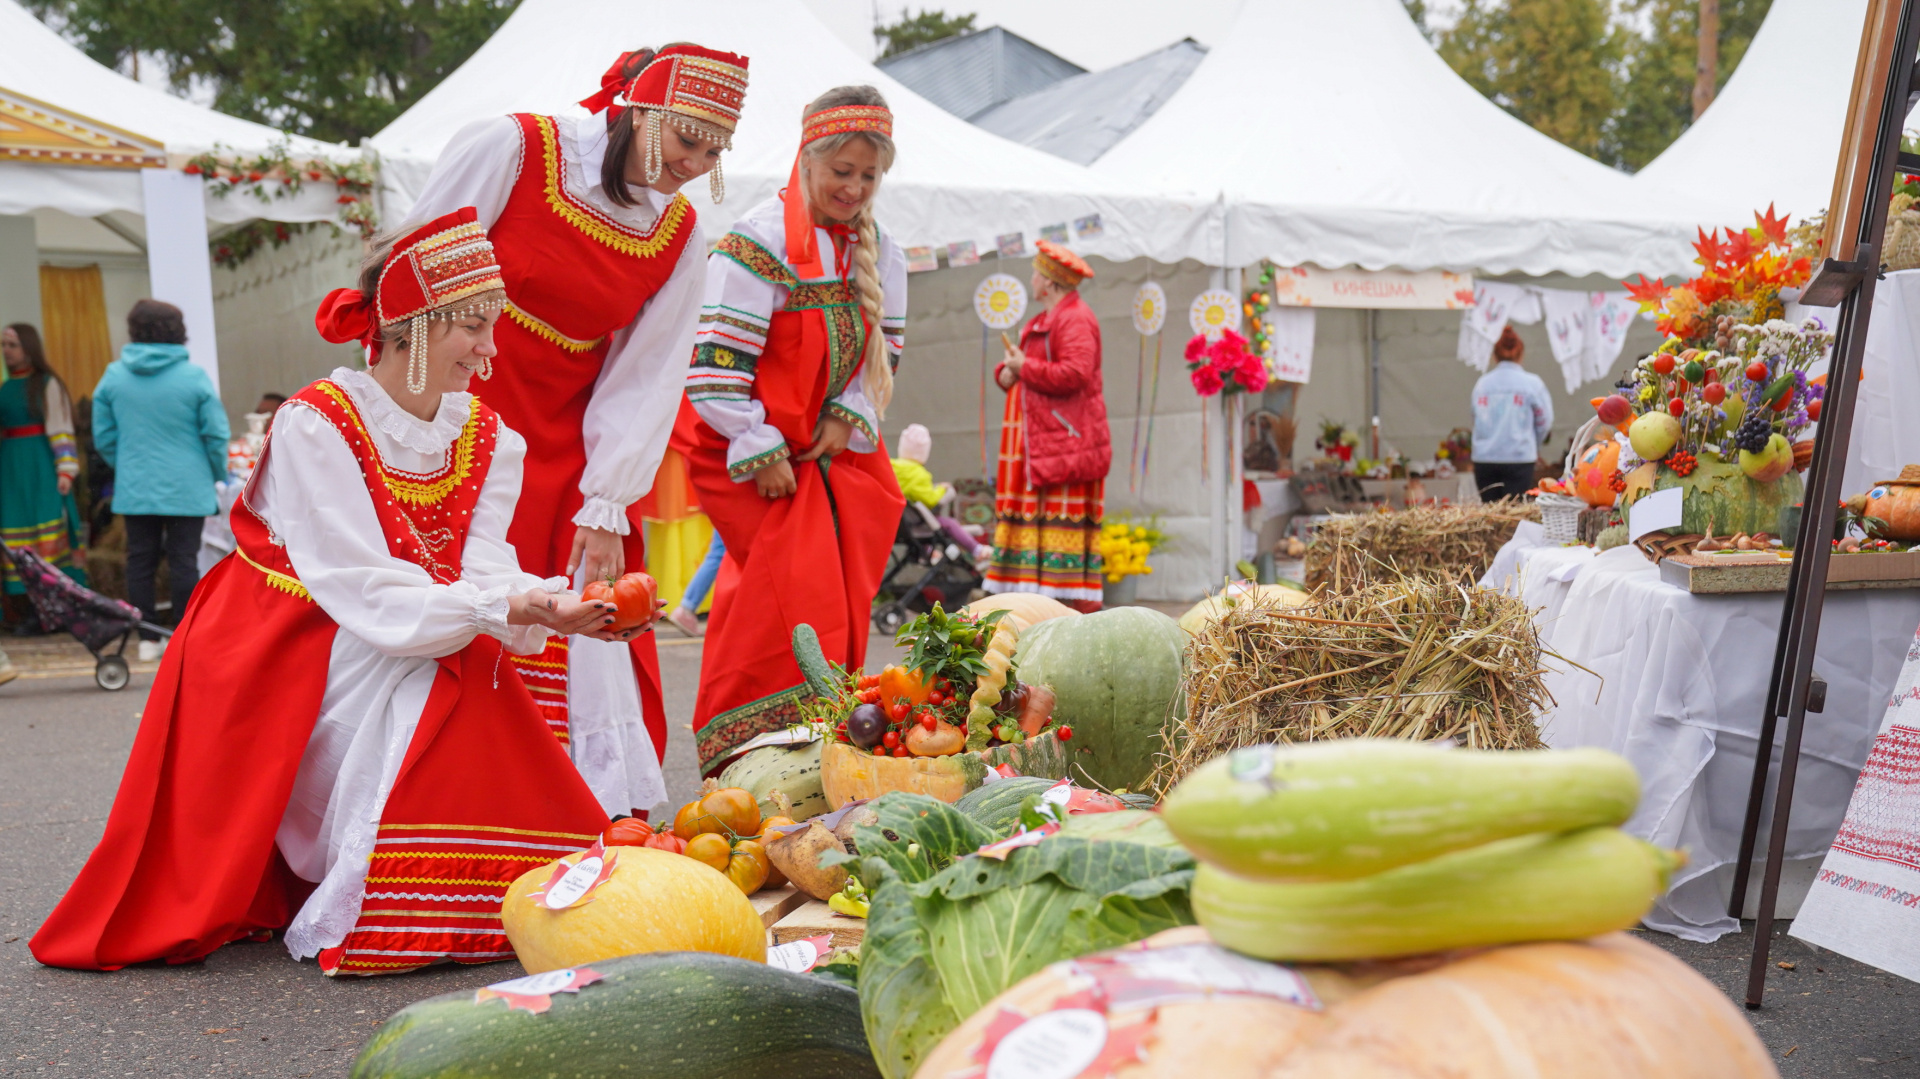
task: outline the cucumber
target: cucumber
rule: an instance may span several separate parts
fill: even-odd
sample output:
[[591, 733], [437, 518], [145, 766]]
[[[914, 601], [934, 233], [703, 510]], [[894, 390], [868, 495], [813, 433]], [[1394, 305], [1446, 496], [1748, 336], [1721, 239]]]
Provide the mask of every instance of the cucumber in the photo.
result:
[[1600, 749], [1509, 751], [1451, 749], [1397, 739], [1343, 739], [1299, 745], [1246, 747], [1209, 762], [1177, 784], [1161, 809], [1176, 837], [1200, 859], [1249, 879], [1303, 882], [1353, 879], [1508, 837], [1626, 822], [1640, 795], [1637, 774], [1623, 758]]
[[822, 742], [818, 740], [801, 746], [765, 746], [748, 752], [728, 766], [720, 775], [718, 781], [721, 787], [737, 787], [746, 790], [756, 798], [763, 818], [775, 816], [779, 809], [771, 797], [775, 790], [784, 792], [792, 806], [794, 820], [802, 820], [828, 812], [830, 808], [822, 786], [821, 769]]
[[865, 1040], [856, 992], [832, 981], [727, 956], [685, 952], [640, 954], [589, 964], [605, 978], [574, 993], [553, 993], [549, 1010], [541, 1015], [510, 1009], [499, 999], [476, 1004], [471, 990], [427, 998], [392, 1015], [362, 1050], [353, 1067], [352, 1079], [464, 1079], [483, 1076], [581, 1079], [618, 1076], [627, 1079], [832, 1079], [881, 1076]]
[[1238, 878], [1202, 862], [1190, 893], [1195, 916], [1219, 944], [1245, 954], [1269, 960], [1312, 962], [1381, 958], [1532, 941], [1586, 938], [1634, 926], [1663, 892], [1680, 857], [1610, 827], [1595, 827], [1558, 835], [1534, 835], [1502, 840], [1357, 880], [1328, 883], [1268, 883]]
[[800, 623], [794, 627], [791, 642], [792, 652], [810, 691], [817, 697], [831, 697], [835, 694], [832, 672], [825, 657], [816, 632], [810, 624]]
[[1026, 798], [1039, 795], [1056, 784], [1057, 780], [1019, 775], [983, 785], [962, 796], [955, 804], [955, 808], [978, 823], [998, 834], [1007, 834], [1018, 820], [1023, 802]]

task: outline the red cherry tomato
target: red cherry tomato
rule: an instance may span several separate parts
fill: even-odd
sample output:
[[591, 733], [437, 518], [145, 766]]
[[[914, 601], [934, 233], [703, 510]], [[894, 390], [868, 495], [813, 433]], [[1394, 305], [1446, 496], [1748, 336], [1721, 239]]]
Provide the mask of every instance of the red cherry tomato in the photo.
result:
[[1760, 361], [1753, 361], [1746, 369], [1745, 374], [1750, 381], [1763, 382], [1767, 380], [1769, 372], [1767, 365]]
[[883, 743], [887, 749], [893, 749], [899, 747], [900, 743], [900, 737], [897, 731], [888, 730], [883, 736]]
[[1724, 384], [1717, 382], [1710, 382], [1702, 389], [1702, 396], [1709, 404], [1718, 405], [1722, 403], [1726, 396], [1726, 390]]
[[919, 718], [919, 722], [924, 729], [931, 731], [935, 729], [938, 723], [938, 717], [933, 713], [923, 713]]
[[929, 695], [927, 703], [937, 708], [947, 703], [947, 699], [946, 695], [936, 690]]
[[910, 712], [910, 706], [903, 700], [897, 702], [887, 709], [887, 713], [890, 719], [897, 723], [905, 720]]
[[1063, 726], [1057, 729], [1057, 736], [1061, 742], [1070, 741], [1074, 735], [1071, 727]]
[[908, 749], [903, 746], [892, 750], [892, 756], [899, 758], [904, 758], [910, 756]]
[[1681, 416], [1685, 410], [1685, 403], [1683, 399], [1676, 397], [1670, 401], [1668, 408], [1671, 414], [1676, 417]]
[[1809, 419], [1816, 422], [1819, 420], [1822, 403], [1822, 399], [1817, 398], [1807, 402], [1805, 408]]
[[883, 746], [875, 746], [872, 751], [875, 756], [880, 757], [886, 757], [890, 755], [888, 750]]
[[1675, 369], [1675, 358], [1670, 354], [1662, 353], [1654, 357], [1653, 364], [1654, 370], [1663, 376], [1669, 374]]

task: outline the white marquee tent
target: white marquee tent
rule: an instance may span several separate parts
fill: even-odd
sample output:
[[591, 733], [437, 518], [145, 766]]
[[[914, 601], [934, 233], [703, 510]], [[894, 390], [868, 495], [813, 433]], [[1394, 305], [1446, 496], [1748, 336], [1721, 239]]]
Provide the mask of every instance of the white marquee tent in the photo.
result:
[[971, 240], [984, 249], [1000, 234], [1021, 231], [1030, 243], [1042, 226], [1068, 223], [1099, 214], [1100, 234], [1077, 237], [1077, 249], [1119, 259], [1148, 255], [1161, 259], [1191, 248], [1206, 205], [1157, 195], [1125, 176], [1105, 176], [982, 131], [920, 98], [852, 52], [801, 4], [779, 0], [742, 0], [706, 5], [644, 0], [527, 0], [467, 62], [371, 141], [383, 156], [390, 218], [399, 220], [449, 137], [470, 121], [514, 111], [580, 114], [575, 102], [597, 89], [600, 74], [622, 49], [684, 40], [749, 56], [750, 78], [743, 117], [725, 164], [728, 196], [723, 206], [710, 208], [703, 183], [688, 189], [711, 237], [729, 225], [736, 214], [774, 193], [789, 178], [803, 105], [835, 84], [871, 84], [880, 88], [895, 111], [899, 157], [881, 192], [881, 215], [904, 245], [936, 245]]
[[[100, 167], [68, 154], [68, 163], [42, 163], [22, 149], [0, 154], [0, 215], [26, 215], [49, 210], [83, 219], [109, 218], [115, 231], [143, 231], [152, 295], [179, 305], [186, 315], [193, 359], [219, 381], [207, 246], [207, 222], [234, 223], [260, 218], [284, 221], [334, 221], [338, 208], [333, 187], [308, 186], [299, 196], [264, 203], [237, 192], [221, 199], [210, 195], [202, 178], [179, 171], [186, 158], [207, 152], [256, 156], [279, 144], [298, 158], [354, 159], [359, 151], [283, 134], [273, 128], [221, 114], [128, 79], [90, 59], [12, 0], [0, 0], [0, 41], [6, 41], [7, 61], [0, 69], [0, 133], [39, 131], [72, 138], [83, 155], [86, 144], [115, 144], [139, 157], [143, 150], [147, 167]], [[0, 253], [14, 271], [7, 280], [33, 281], [37, 263], [30, 241]], [[130, 230], [120, 217], [136, 217]]]
[[1633, 180], [1560, 144], [1499, 109], [1457, 76], [1420, 35], [1398, 0], [1248, 0], [1235, 23], [1169, 103], [1095, 163], [1094, 172], [1135, 178], [1155, 188], [1220, 196], [1225, 212], [1181, 254], [1217, 265], [1245, 265], [1266, 257], [1282, 265], [1479, 271], [1483, 273], [1658, 275], [1686, 268], [1697, 215], [1691, 196]]

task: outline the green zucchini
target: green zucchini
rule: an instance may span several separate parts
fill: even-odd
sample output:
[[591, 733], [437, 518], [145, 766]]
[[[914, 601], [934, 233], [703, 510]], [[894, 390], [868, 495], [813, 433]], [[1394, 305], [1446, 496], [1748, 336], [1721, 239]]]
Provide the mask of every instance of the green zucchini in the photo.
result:
[[1273, 883], [1245, 880], [1202, 862], [1190, 893], [1195, 916], [1218, 943], [1245, 954], [1269, 960], [1326, 962], [1399, 956], [1532, 941], [1585, 938], [1633, 926], [1663, 892], [1680, 856], [1608, 827], [1594, 827], [1559, 835], [1534, 835], [1502, 840], [1356, 880], [1327, 883]]
[[825, 657], [816, 632], [810, 624], [798, 623], [793, 630], [791, 644], [792, 651], [809, 689], [817, 697], [831, 697], [835, 694], [832, 671]]
[[745, 789], [757, 799], [763, 819], [777, 814], [778, 808], [772, 797], [776, 790], [784, 792], [792, 807], [794, 820], [802, 820], [830, 811], [822, 783], [821, 740], [798, 746], [765, 746], [749, 751], [731, 764], [721, 773], [718, 780], [721, 786]]
[[1019, 819], [1022, 805], [1026, 798], [1039, 795], [1056, 784], [1059, 780], [1017, 775], [983, 785], [962, 796], [954, 805], [955, 809], [997, 834], [1006, 835]]
[[856, 992], [830, 979], [790, 973], [760, 963], [705, 953], [650, 953], [589, 964], [605, 978], [574, 993], [555, 993], [543, 1015], [509, 1009], [501, 999], [477, 1003], [471, 990], [437, 996], [410, 1005], [387, 1020], [354, 1061], [352, 1079], [534, 1079], [861, 1079], [880, 1076], [866, 1041]]
[[1206, 763], [1172, 789], [1161, 810], [1170, 829], [1195, 856], [1247, 879], [1302, 882], [1353, 879], [1508, 837], [1626, 822], [1638, 802], [1638, 775], [1624, 759], [1601, 749], [1494, 751], [1451, 749], [1397, 739], [1343, 739], [1298, 745], [1246, 747]]

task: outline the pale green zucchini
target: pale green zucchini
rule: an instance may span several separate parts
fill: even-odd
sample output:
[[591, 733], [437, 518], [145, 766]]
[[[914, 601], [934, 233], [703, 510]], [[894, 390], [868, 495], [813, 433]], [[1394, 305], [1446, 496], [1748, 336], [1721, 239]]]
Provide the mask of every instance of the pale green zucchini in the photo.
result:
[[1292, 961], [1335, 961], [1398, 956], [1531, 941], [1586, 938], [1634, 926], [1666, 888], [1669, 875], [1683, 858], [1610, 827], [1595, 827], [1559, 835], [1538, 835], [1507, 839], [1356, 880], [1327, 883], [1267, 883], [1237, 878], [1203, 862], [1190, 893], [1195, 916], [1221, 945], [1258, 958]]
[[1346, 739], [1297, 745], [1247, 747], [1207, 763], [1176, 785], [1161, 809], [1175, 836], [1197, 857], [1243, 877], [1273, 881], [1327, 881], [1353, 879], [1508, 837], [1626, 822], [1638, 802], [1639, 786], [1635, 771], [1623, 758], [1600, 749], [1501, 751], [1452, 749], [1397, 739]]

